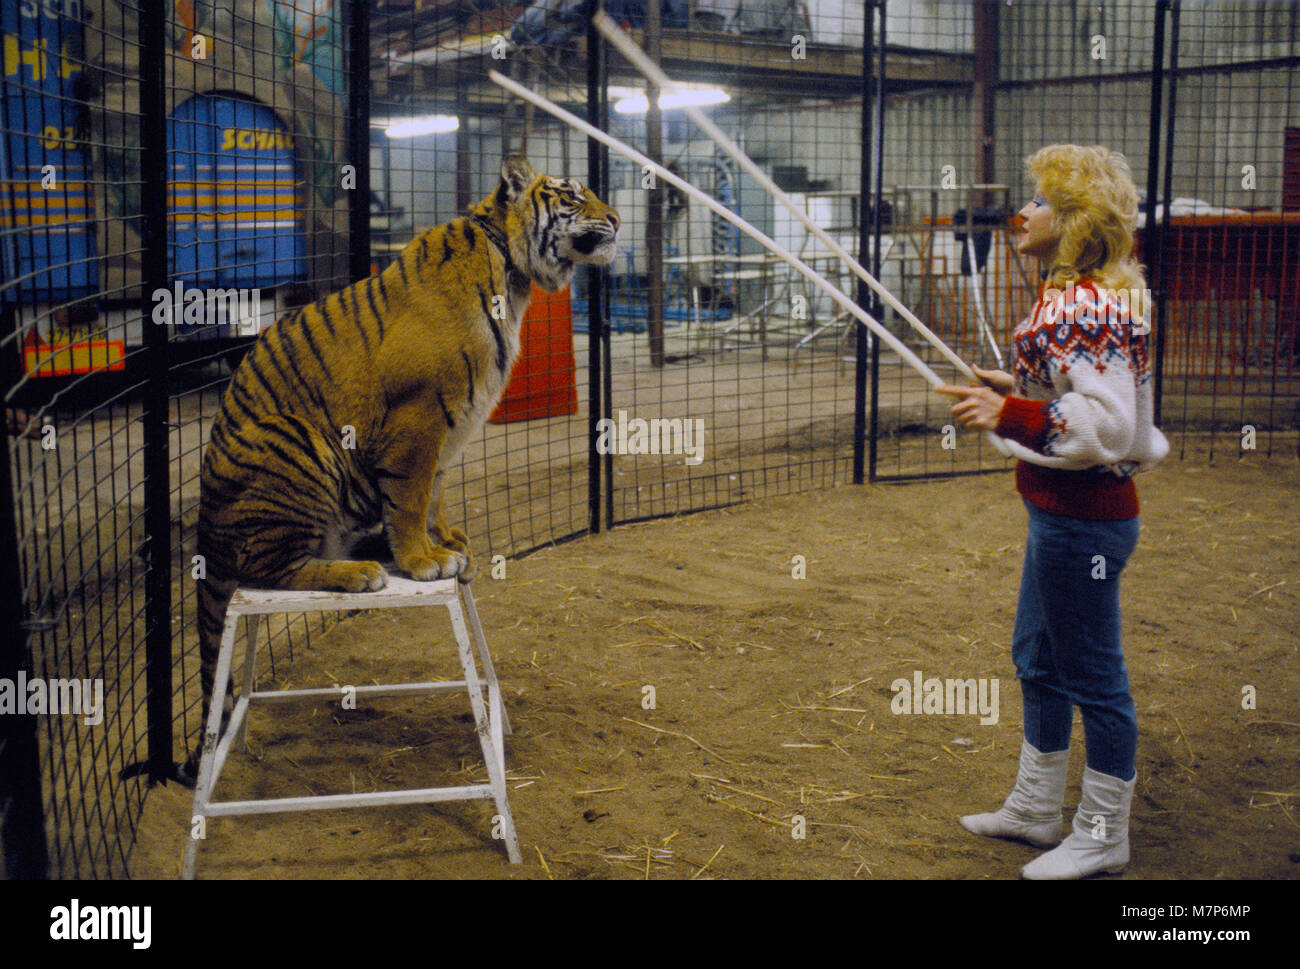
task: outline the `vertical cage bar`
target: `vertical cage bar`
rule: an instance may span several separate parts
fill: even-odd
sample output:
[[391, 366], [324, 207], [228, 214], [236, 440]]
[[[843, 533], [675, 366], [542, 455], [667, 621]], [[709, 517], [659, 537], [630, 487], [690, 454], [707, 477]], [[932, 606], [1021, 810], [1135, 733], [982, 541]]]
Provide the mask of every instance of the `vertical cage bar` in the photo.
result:
[[[611, 286], [602, 286], [598, 321], [601, 347], [601, 417], [611, 419], [614, 415], [614, 350], [611, 345], [610, 319], [614, 302]], [[602, 38], [595, 52], [595, 70], [598, 80], [594, 119], [591, 123], [603, 131], [610, 131], [610, 48]], [[604, 500], [604, 523], [608, 529], [614, 527], [614, 449], [609, 449], [603, 454]], [[595, 180], [599, 187], [593, 191], [602, 199], [610, 199], [610, 151], [600, 143], [595, 148]], [[616, 268], [615, 264], [608, 269], [611, 283]]]
[[[874, 93], [875, 101], [871, 147], [873, 180], [872, 185], [872, 238], [871, 273], [877, 279], [881, 277], [882, 219], [883, 148], [885, 133], [886, 42], [887, 0], [879, 0], [879, 29], [875, 62], [877, 77]], [[883, 318], [883, 303], [878, 293], [872, 289], [870, 313], [877, 321]], [[878, 370], [878, 352], [872, 367]], [[873, 340], [873, 345], [879, 346], [879, 340]], [[873, 372], [873, 385], [877, 375]]]
[[140, 78], [141, 141], [140, 146], [142, 271], [141, 314], [144, 337], [143, 457], [146, 579], [145, 583], [148, 768], [151, 779], [160, 781], [170, 775], [172, 766], [172, 631], [170, 450], [169, 407], [170, 335], [165, 327], [151, 324], [152, 292], [168, 288], [167, 171], [166, 5], [142, 4], [139, 16], [139, 39], [142, 52]]
[[[645, 234], [647, 284], [647, 333], [651, 366], [657, 369], [665, 367], [663, 256], [664, 232], [662, 199], [663, 193], [656, 179], [655, 186], [648, 191]], [[646, 87], [647, 105], [645, 117], [646, 133], [646, 155], [653, 162], [662, 164], [664, 119], [659, 103], [660, 89], [650, 80]], [[656, 64], [661, 58], [661, 0], [645, 0], [645, 51]]]
[[[602, 347], [605, 329], [604, 300], [604, 278], [601, 266], [592, 266], [587, 269], [588, 305], [588, 394], [589, 529], [594, 533], [601, 532], [601, 506], [602, 458], [597, 447], [599, 421], [603, 411], [602, 374]], [[587, 60], [587, 120], [598, 128], [603, 122], [603, 110], [605, 41], [589, 21], [586, 32]], [[593, 138], [587, 138], [588, 187], [600, 198], [608, 198], [608, 189], [603, 178], [607, 149]]]
[[[886, 36], [887, 0], [879, 0], [876, 4], [878, 35], [866, 43], [876, 42], [875, 68], [876, 72], [874, 122], [872, 142], [872, 166], [874, 170], [874, 196], [873, 235], [876, 254], [873, 258], [873, 274], [879, 278], [881, 237], [880, 213], [882, 208], [880, 197], [884, 163], [886, 60]], [[871, 466], [873, 480], [875, 476], [879, 424], [875, 393], [879, 383], [881, 341], [873, 338], [871, 366], [872, 405]], [[882, 303], [874, 291], [871, 304], [873, 316], [879, 320], [882, 316]]]
[[[995, 157], [994, 146], [995, 116], [995, 101], [994, 92], [998, 75], [998, 5], [990, 0], [976, 0], [972, 5], [974, 58], [973, 105], [975, 164], [974, 182], [988, 185], [994, 182]], [[987, 208], [993, 204], [993, 193], [986, 189], [981, 192], [979, 205]]]
[[[872, 56], [874, 3], [868, 2], [863, 7], [863, 22], [864, 38], [861, 89], [860, 171], [858, 216], [859, 242], [858, 250], [859, 260], [869, 249], [871, 233], [865, 213], [872, 186], [873, 129], [872, 100], [873, 60]], [[868, 353], [870, 349], [874, 358], [875, 341], [869, 339], [869, 330], [859, 322], [855, 321], [855, 366], [853, 456], [852, 479], [855, 484], [863, 484], [865, 461]], [[870, 470], [870, 480], [875, 478], [875, 442], [878, 429], [877, 412], [878, 393], [874, 377], [871, 384]], [[870, 302], [869, 289], [860, 279], [857, 284], [857, 303], [865, 308]]]
[[[874, 239], [875, 253], [872, 258], [872, 273], [879, 279], [881, 234], [880, 212], [883, 159], [885, 64], [885, 0], [864, 4], [864, 34], [862, 92], [862, 151], [859, 203], [859, 262], [870, 249]], [[858, 323], [857, 328], [857, 351], [855, 361], [855, 405], [853, 482], [858, 485], [864, 482], [863, 438], [867, 437], [866, 480], [875, 481], [877, 474], [877, 449], [879, 430], [879, 368], [880, 340], [869, 339], [866, 327]], [[876, 319], [880, 319], [880, 300], [859, 280], [857, 299]], [[867, 353], [870, 349], [870, 433], [866, 433], [866, 415]], [[872, 200], [873, 215], [869, 227], [866, 215], [867, 200]], [[879, 11], [879, 37], [877, 41], [874, 16]]]
[[351, 4], [348, 31], [349, 42], [348, 143], [350, 162], [355, 168], [356, 187], [350, 196], [349, 215], [349, 282], [370, 276], [371, 263], [369, 210], [370, 206], [370, 37], [369, 4], [364, 0], [354, 0]]
[[[49, 858], [44, 824], [42, 784], [35, 714], [0, 716], [0, 844], [3, 848], [3, 874], [9, 879], [40, 879], [48, 876]], [[10, 442], [0, 445], [0, 613], [14, 620], [25, 615], [19, 557]], [[0, 676], [15, 681], [20, 670], [30, 674], [34, 669], [24, 622], [20, 634], [0, 637]], [[16, 348], [7, 348], [2, 373], [5, 384], [3, 400], [9, 403], [18, 371], [9, 353], [16, 353]], [[1, 334], [7, 335], [17, 330], [17, 315], [12, 304], [5, 304]]]
[[[1156, 274], [1160, 279], [1164, 277], [1165, 248], [1172, 196], [1172, 162], [1176, 120], [1176, 102], [1178, 74], [1179, 16], [1179, 0], [1172, 0], [1170, 8], [1172, 17], [1170, 39], [1168, 119], [1165, 142], [1163, 208], [1162, 216], [1159, 221], [1156, 263]], [[1163, 369], [1166, 340], [1164, 303], [1162, 299], [1155, 307], [1155, 339], [1153, 377], [1155, 381], [1153, 402], [1154, 420], [1157, 426], [1161, 423], [1163, 399]]]
[[[1164, 41], [1166, 17], [1170, 0], [1158, 0], [1155, 8], [1153, 34], [1153, 61], [1151, 71], [1151, 85], [1146, 194], [1146, 208], [1143, 259], [1154, 301], [1158, 305], [1163, 299], [1163, 281], [1157, 272], [1156, 263], [1157, 257], [1156, 218], [1160, 168], [1160, 133], [1164, 76]], [[1153, 362], [1153, 377], [1157, 396], [1162, 378], [1162, 357], [1157, 353]]]

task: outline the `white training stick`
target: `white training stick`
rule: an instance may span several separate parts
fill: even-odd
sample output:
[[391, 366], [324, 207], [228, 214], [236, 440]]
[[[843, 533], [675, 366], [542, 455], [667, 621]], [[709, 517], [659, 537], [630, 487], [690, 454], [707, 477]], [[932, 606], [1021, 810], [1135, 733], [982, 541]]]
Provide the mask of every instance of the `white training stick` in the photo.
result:
[[[961, 373], [970, 380], [982, 384], [967, 364], [827, 233], [810, 219], [802, 207], [797, 205], [749, 158], [745, 152], [696, 107], [686, 104], [683, 109], [695, 124], [727, 153], [767, 191], [771, 194], [810, 232], [851, 268], [855, 274], [873, 290]], [[631, 39], [604, 11], [598, 11], [592, 19], [593, 24], [620, 53], [645, 76], [660, 88], [678, 87]], [[1010, 453], [997, 436], [989, 432], [990, 438], [1003, 456]]]
[[488, 75], [493, 82], [605, 145], [639, 165], [654, 171], [657, 176], [680, 190], [734, 225], [790, 265], [811, 283], [821, 289], [844, 309], [860, 320], [933, 387], [944, 385], [944, 381], [895, 336], [841, 291], [764, 233], [708, 195], [621, 141], [611, 136], [495, 70], [491, 70]]
[[[685, 104], [682, 109], [705, 133], [732, 157], [791, 213], [811, 233], [851, 267], [856, 275], [878, 294], [967, 378], [977, 380], [969, 366], [827, 233], [813, 222], [802, 208], [794, 203], [745, 153], [696, 107]], [[592, 19], [595, 26], [639, 71], [661, 88], [674, 88], [678, 87], [630, 38], [604, 11], [599, 11]]]

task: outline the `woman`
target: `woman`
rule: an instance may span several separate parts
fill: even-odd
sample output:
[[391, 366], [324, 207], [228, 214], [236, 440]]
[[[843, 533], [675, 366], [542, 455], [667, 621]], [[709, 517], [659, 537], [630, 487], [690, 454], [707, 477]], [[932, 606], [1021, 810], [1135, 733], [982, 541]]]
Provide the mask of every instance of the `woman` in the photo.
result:
[[[938, 388], [959, 400], [951, 412], [963, 427], [991, 430], [1007, 440], [1017, 457], [1016, 483], [1030, 520], [1012, 647], [1024, 705], [1024, 737], [1016, 786], [998, 811], [962, 817], [962, 826], [977, 834], [1024, 840], [1041, 847], [1056, 846], [1021, 869], [1023, 878], [1067, 879], [1121, 871], [1129, 861], [1128, 818], [1135, 783], [1136, 717], [1121, 646], [1119, 576], [1137, 541], [1139, 504], [1132, 476], [1165, 457], [1169, 444], [1153, 424], [1144, 278], [1132, 255], [1138, 193], [1123, 155], [1103, 148], [1053, 144], [1027, 159], [1038, 191], [1022, 210], [1017, 251], [1040, 261], [1046, 282], [1029, 317], [1016, 328], [1014, 373], [975, 370], [986, 386]], [[1070, 837], [1060, 841], [1073, 706], [1082, 710], [1087, 755], [1080, 801]]]

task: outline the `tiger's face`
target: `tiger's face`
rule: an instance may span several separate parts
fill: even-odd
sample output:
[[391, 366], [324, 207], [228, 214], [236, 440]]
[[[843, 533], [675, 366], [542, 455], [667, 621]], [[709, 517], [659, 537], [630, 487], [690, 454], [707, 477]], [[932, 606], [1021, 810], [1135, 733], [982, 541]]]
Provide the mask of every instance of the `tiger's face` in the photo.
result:
[[551, 203], [553, 219], [549, 232], [551, 239], [542, 245], [551, 245], [558, 256], [580, 264], [606, 265], [613, 261], [617, 251], [617, 237], [621, 222], [616, 210], [602, 202], [590, 189], [573, 179], [543, 177], [534, 191], [542, 203]]
[[604, 265], [611, 263], [617, 254], [617, 241], [621, 220], [617, 211], [600, 200], [591, 190], [574, 179], [535, 174], [525, 159], [515, 156], [503, 162], [498, 197], [506, 202], [513, 220], [517, 218], [527, 252], [521, 262], [528, 267], [529, 275], [544, 289], [555, 291], [567, 286], [577, 264]]

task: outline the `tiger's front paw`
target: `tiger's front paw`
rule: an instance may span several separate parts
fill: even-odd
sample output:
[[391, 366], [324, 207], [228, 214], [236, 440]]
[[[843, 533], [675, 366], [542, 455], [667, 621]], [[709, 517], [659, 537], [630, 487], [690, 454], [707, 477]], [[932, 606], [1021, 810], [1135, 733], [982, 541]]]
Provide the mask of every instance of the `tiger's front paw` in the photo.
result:
[[472, 581], [478, 569], [469, 550], [469, 541], [466, 533], [457, 528], [449, 527], [439, 523], [435, 527], [435, 533], [442, 548], [453, 552], [463, 557], [463, 562], [456, 574], [460, 582], [466, 584]]
[[477, 573], [477, 565], [472, 556], [467, 549], [465, 553], [466, 559], [466, 564], [458, 574], [459, 581], [463, 584], [468, 584], [472, 582]]
[[454, 549], [430, 544], [428, 550], [411, 556], [405, 560], [399, 559], [397, 564], [415, 580], [428, 581], [450, 578], [461, 574], [469, 564], [468, 554]]
[[387, 572], [378, 561], [347, 561], [331, 563], [330, 567], [332, 571], [331, 578], [336, 588], [352, 593], [382, 590], [387, 584]]
[[468, 555], [469, 543], [466, 533], [459, 529], [453, 527], [447, 528], [445, 534], [440, 534], [439, 539], [442, 546]]

